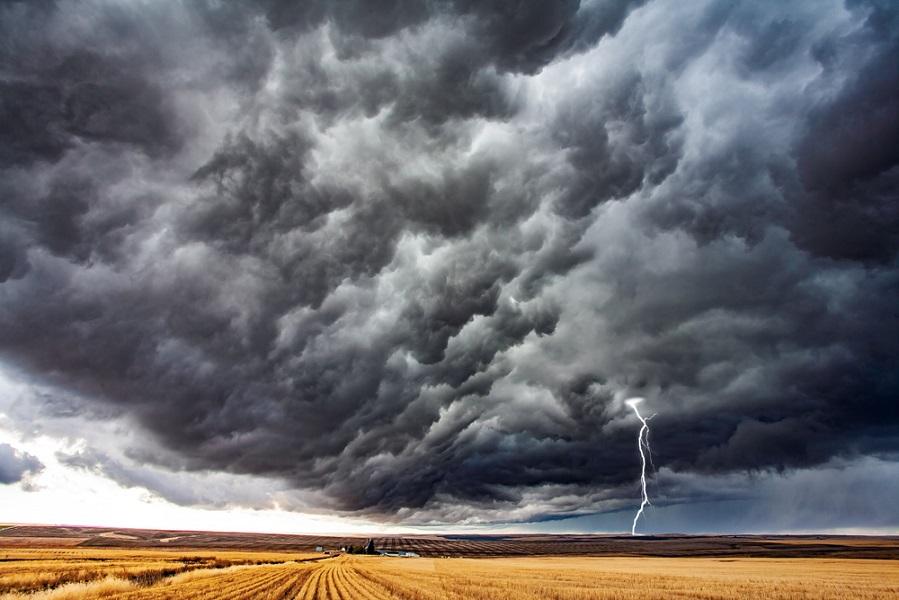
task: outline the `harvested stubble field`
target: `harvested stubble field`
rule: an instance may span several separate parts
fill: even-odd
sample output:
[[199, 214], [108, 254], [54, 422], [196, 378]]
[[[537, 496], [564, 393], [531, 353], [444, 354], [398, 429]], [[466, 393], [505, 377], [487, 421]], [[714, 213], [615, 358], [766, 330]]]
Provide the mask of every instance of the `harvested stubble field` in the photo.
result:
[[[215, 552], [211, 558], [208, 550], [192, 553], [164, 551], [138, 553], [112, 549], [67, 548], [58, 550], [7, 550], [0, 582], [2, 600], [79, 600], [114, 598], [129, 600], [176, 599], [194, 600], [211, 599], [237, 600], [247, 598], [316, 600], [489, 600], [513, 598], [517, 600], [565, 600], [661, 598], [742, 599], [893, 599], [899, 597], [899, 563], [888, 560], [828, 559], [604, 557], [428, 558], [397, 558], [341, 555], [302, 562], [308, 555], [255, 552]], [[38, 580], [46, 574], [63, 572], [87, 574], [84, 582], [70, 580], [41, 591], [10, 592], [10, 582], [30, 573]], [[234, 562], [233, 566], [204, 563], [207, 559]], [[157, 575], [170, 568], [183, 570], [177, 574]], [[131, 577], [136, 573], [157, 573], [148, 577]]]
[[0, 598], [44, 598], [47, 591], [57, 590], [55, 597], [62, 597], [59, 592], [91, 587], [103, 587], [97, 582], [115, 582], [118, 586], [149, 587], [178, 575], [196, 571], [220, 572], [228, 568], [281, 564], [287, 561], [320, 560], [322, 555], [311, 553], [253, 552], [223, 550], [212, 552], [208, 550], [192, 551], [140, 550], [108, 549], [79, 547], [37, 548], [9, 547], [0, 549]]

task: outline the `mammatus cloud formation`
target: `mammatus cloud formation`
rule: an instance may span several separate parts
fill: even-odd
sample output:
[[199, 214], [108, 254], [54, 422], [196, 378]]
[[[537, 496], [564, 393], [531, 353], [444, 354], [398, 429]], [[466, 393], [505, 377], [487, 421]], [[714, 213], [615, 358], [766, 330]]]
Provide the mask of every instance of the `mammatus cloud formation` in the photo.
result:
[[[890, 461], [899, 450], [899, 263], [899, 12], [893, 2], [842, 0], [795, 2], [670, 1], [496, 2], [179, 2], [48, 1], [0, 4], [0, 361], [37, 384], [64, 390], [92, 410], [128, 419], [140, 428], [126, 453], [149, 468], [257, 476], [297, 492], [298, 507], [344, 511], [411, 523], [530, 518], [622, 508], [636, 498], [635, 424], [622, 400], [642, 395], [653, 413], [654, 459], [685, 482], [676, 497], [704, 498], [695, 478], [815, 467], [867, 455]], [[99, 450], [68, 458], [70, 464], [155, 486]], [[66, 409], [48, 397], [32, 409], [59, 416]]]

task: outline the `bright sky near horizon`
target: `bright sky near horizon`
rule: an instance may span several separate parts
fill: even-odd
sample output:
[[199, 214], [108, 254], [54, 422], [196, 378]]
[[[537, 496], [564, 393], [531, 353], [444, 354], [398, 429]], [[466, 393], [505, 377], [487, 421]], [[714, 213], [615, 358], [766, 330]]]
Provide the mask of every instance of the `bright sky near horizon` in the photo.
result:
[[[403, 532], [403, 528], [391, 528], [365, 520], [314, 515], [276, 509], [253, 509], [234, 507], [207, 509], [174, 504], [145, 487], [127, 487], [94, 470], [71, 467], [60, 462], [59, 456], [75, 453], [85, 444], [82, 438], [59, 439], [46, 435], [25, 438], [10, 429], [9, 418], [0, 411], [0, 444], [6, 443], [39, 460], [42, 466], [38, 472], [28, 474], [18, 485], [0, 485], [0, 522], [13, 523], [99, 526], [159, 529], [295, 533], [354, 533], [379, 530]], [[0, 391], [8, 392], [8, 387], [0, 376]], [[195, 485], [203, 485], [202, 477], [198, 477]]]

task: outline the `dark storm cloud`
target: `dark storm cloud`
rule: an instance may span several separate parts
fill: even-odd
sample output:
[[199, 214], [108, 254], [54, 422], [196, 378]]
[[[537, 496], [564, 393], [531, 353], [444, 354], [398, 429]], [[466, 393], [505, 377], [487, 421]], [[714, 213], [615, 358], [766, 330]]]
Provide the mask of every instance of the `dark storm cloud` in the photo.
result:
[[657, 461], [685, 478], [659, 500], [709, 499], [698, 478], [816, 467], [840, 457], [893, 452], [899, 447], [896, 234], [896, 10], [888, 3], [594, 2], [195, 3], [190, 5], [83, 3], [4, 3], [0, 112], [0, 350], [3, 360], [43, 385], [57, 386], [140, 425], [127, 459], [95, 449], [62, 458], [70, 466], [93, 470], [127, 485], [148, 487], [176, 502], [219, 506], [262, 501], [218, 486], [203, 494], [178, 493], [189, 474], [256, 475], [295, 493], [295, 507], [357, 511], [410, 522], [527, 518], [623, 508], [634, 495], [634, 421], [621, 402], [629, 395], [647, 396]]
[[[798, 171], [807, 193], [799, 203], [793, 227], [799, 244], [811, 252], [831, 258], [892, 263], [899, 243], [899, 168], [899, 105], [896, 101], [899, 78], [895, 57], [899, 49], [899, 16], [891, 4], [881, 3], [870, 8], [864, 30], [858, 34], [872, 49], [872, 55], [861, 69], [848, 75], [849, 81], [832, 102], [814, 108], [807, 121], [806, 130], [797, 147]], [[816, 57], [825, 71], [838, 69], [839, 49], [832, 43], [816, 47]]]
[[36, 474], [43, 470], [44, 466], [38, 458], [25, 452], [19, 450], [5, 443], [0, 443], [0, 484], [12, 484], [20, 482], [30, 475]]

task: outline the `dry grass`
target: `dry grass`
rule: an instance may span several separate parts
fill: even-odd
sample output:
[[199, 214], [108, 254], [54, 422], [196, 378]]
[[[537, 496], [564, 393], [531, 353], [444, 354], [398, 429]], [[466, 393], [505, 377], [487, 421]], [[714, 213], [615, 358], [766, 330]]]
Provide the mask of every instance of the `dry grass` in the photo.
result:
[[17, 600], [21, 599], [34, 600], [80, 600], [86, 598], [100, 599], [105, 598], [113, 598], [132, 590], [136, 587], [133, 582], [113, 577], [107, 577], [96, 581], [67, 583], [55, 588], [31, 593], [13, 593], [0, 596], [5, 600]]
[[[224, 568], [199, 567], [152, 581], [138, 581], [106, 572], [88, 582], [62, 584], [51, 590], [0, 595], [0, 600], [92, 600], [115, 597], [124, 600], [184, 599], [189, 600], [237, 600], [247, 598], [317, 600], [491, 600], [512, 598], [516, 600], [624, 600], [687, 598], [693, 599], [806, 600], [854, 599], [875, 600], [899, 598], [899, 562], [882, 560], [820, 559], [588, 557], [541, 557], [469, 559], [412, 559], [354, 556], [343, 556], [312, 562], [283, 562], [279, 564], [252, 564], [278, 558], [293, 561], [297, 554], [216, 551], [213, 559], [233, 561], [235, 566]], [[29, 558], [32, 568], [68, 561], [81, 567], [92, 558], [103, 558], [96, 562], [135, 563], [144, 560], [147, 569], [156, 569], [165, 562], [184, 563], [183, 551], [126, 551], [62, 549], [51, 559], [40, 556], [44, 549]], [[208, 550], [194, 554], [205, 560], [211, 556]]]
[[58, 548], [54, 549], [34, 548], [5, 548], [0, 551], [0, 598], [5, 598], [2, 594], [19, 594], [56, 589], [69, 584], [84, 584], [113, 579], [138, 586], [149, 586], [178, 574], [196, 570], [219, 570], [236, 565], [257, 565], [309, 559], [319, 555], [307, 553], [223, 551], [174, 549], [170, 550], [136, 550], [89, 548]]

